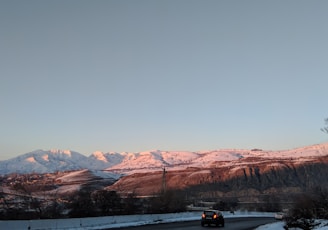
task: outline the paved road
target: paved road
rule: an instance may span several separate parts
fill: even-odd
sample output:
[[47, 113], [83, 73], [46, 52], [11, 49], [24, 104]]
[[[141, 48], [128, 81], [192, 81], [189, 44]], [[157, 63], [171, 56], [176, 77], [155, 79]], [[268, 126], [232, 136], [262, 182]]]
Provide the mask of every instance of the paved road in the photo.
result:
[[[242, 218], [226, 218], [225, 221], [225, 226], [224, 228], [220, 227], [219, 228], [219, 229], [230, 230], [252, 230], [261, 225], [273, 222], [275, 222], [276, 221], [272, 218], [266, 217], [247, 217]], [[118, 228], [116, 229], [123, 230], [168, 230], [166, 229], [175, 230], [203, 230], [218, 229], [218, 227], [213, 226], [209, 227], [206, 226], [201, 228], [200, 221], [189, 221], [187, 222], [182, 222], [166, 224], [162, 224], [142, 226], [125, 228]]]

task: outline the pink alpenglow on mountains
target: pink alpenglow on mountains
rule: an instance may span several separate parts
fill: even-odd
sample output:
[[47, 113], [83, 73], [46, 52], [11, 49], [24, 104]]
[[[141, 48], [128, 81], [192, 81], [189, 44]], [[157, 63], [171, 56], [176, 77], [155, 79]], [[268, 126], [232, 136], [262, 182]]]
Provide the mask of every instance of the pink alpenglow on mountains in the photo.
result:
[[263, 160], [276, 159], [288, 159], [300, 162], [304, 161], [308, 161], [313, 157], [328, 156], [328, 143], [324, 143], [290, 150], [275, 151], [271, 151], [256, 149], [249, 150], [241, 149], [228, 149], [205, 151], [192, 152], [184, 151], [165, 151], [157, 150], [133, 153], [123, 152], [124, 153], [110, 152], [106, 153], [100, 152], [93, 152], [90, 156], [86, 156], [80, 153], [68, 150], [36, 150], [5, 161], [0, 161], [0, 174], [19, 173], [29, 173], [33, 172], [40, 173], [86, 169], [95, 170], [108, 170], [121, 173], [128, 174], [136, 172], [159, 171], [165, 167], [169, 169], [184, 169], [190, 167], [200, 167], [202, 168], [211, 167], [220, 161], [220, 165], [235, 165], [242, 159], [259, 159]]

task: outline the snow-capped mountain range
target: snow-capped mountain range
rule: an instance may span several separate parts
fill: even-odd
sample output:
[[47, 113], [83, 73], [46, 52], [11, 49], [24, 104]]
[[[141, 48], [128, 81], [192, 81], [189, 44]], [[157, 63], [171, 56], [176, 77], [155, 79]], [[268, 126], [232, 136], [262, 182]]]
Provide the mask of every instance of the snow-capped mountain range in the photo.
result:
[[97, 170], [108, 170], [125, 174], [130, 174], [135, 172], [154, 171], [162, 170], [163, 167], [174, 169], [182, 169], [190, 167], [208, 168], [218, 163], [226, 165], [229, 164], [236, 164], [240, 159], [251, 158], [257, 159], [257, 161], [273, 159], [288, 159], [300, 161], [306, 161], [313, 158], [328, 155], [328, 143], [321, 144], [303, 147], [290, 150], [276, 151], [266, 151], [258, 149], [249, 150], [231, 149], [192, 152], [184, 151], [164, 151], [158, 150], [134, 153], [122, 152], [124, 153], [110, 152], [105, 153], [101, 152], [93, 152], [90, 156], [86, 156], [80, 153], [68, 150], [36, 150], [5, 161], [0, 161], [0, 174], [21, 173], [43, 173], [61, 171], [67, 171], [84, 169]]

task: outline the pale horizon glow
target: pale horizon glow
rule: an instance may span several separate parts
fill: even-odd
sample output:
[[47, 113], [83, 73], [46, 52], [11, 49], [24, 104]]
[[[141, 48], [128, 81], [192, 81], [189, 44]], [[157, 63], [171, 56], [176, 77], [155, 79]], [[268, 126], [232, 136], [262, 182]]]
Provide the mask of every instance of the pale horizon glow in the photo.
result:
[[286, 150], [321, 143], [328, 141], [328, 135], [320, 131], [327, 117], [328, 53], [327, 1], [287, 1], [201, 1], [195, 0], [141, 1], [76, 1], [0, 1], [0, 107], [0, 160], [5, 160], [38, 149], [66, 149], [89, 155], [94, 151], [111, 152], [139, 152], [157, 149], [165, 151], [194, 151], [224, 149], [245, 149]]

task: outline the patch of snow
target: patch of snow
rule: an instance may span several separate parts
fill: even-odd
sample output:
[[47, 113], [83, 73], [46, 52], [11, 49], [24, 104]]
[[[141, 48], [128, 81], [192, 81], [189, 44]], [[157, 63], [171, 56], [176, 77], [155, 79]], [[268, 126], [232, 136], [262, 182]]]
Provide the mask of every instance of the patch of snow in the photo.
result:
[[105, 162], [108, 162], [106, 158], [103, 153], [104, 152], [97, 151], [92, 154], [97, 160]]
[[44, 155], [43, 157], [42, 155], [42, 159], [45, 161], [49, 161], [49, 159], [48, 155]]
[[106, 171], [100, 170], [91, 170], [91, 173], [96, 176], [99, 177], [106, 179], [114, 179], [116, 180], [120, 178], [121, 176], [121, 175]]
[[50, 193], [55, 194], [59, 194], [72, 193], [80, 190], [81, 186], [80, 184], [74, 184], [72, 185], [63, 185], [51, 191], [50, 192]]
[[261, 226], [255, 229], [256, 230], [271, 230], [284, 229], [284, 224], [286, 223], [282, 222], [275, 222], [277, 223], [273, 223]]
[[211, 171], [209, 170], [199, 170], [201, 171], [194, 172], [188, 175], [188, 177], [191, 177], [195, 175], [202, 174], [211, 174]]
[[26, 159], [27, 162], [36, 163], [35, 158], [34, 157], [30, 157]]

